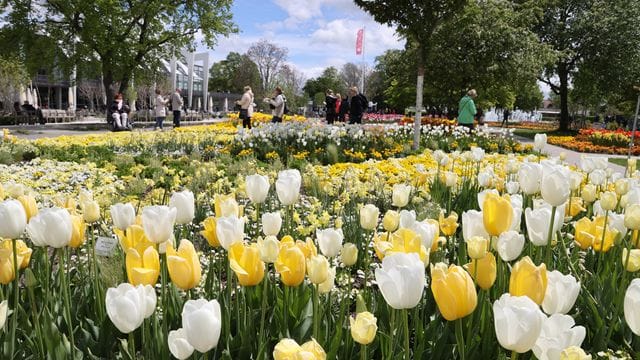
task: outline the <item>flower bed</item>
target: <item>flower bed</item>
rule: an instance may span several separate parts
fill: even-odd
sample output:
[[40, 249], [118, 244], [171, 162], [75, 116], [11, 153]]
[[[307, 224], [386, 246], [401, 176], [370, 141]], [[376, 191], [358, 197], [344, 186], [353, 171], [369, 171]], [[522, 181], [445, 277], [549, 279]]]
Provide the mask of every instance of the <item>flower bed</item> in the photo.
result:
[[[631, 135], [630, 131], [617, 130], [587, 129], [579, 130], [579, 134], [575, 136], [553, 136], [549, 137], [549, 143], [567, 148], [575, 151], [591, 153], [620, 154], [621, 155], [628, 154]], [[631, 150], [632, 155], [640, 155], [640, 146], [635, 145]], [[640, 133], [636, 133], [636, 136], [640, 136]]]
[[140, 133], [106, 143], [90, 139], [53, 140], [37, 145], [74, 151], [95, 145], [117, 150], [118, 157], [73, 163], [39, 159], [0, 168], [0, 235], [7, 240], [0, 242], [0, 340], [7, 358], [79, 357], [166, 359], [170, 358], [247, 359], [253, 358], [356, 359], [434, 358], [497, 359], [517, 356], [556, 359], [593, 356], [636, 358], [640, 331], [640, 280], [636, 280], [640, 262], [634, 230], [640, 228], [640, 190], [633, 161], [627, 179], [605, 172], [606, 162], [584, 160], [584, 170], [567, 168], [559, 159], [542, 160], [532, 155], [497, 154], [493, 146], [506, 148], [507, 140], [480, 131], [471, 135], [458, 128], [424, 126], [425, 143], [458, 147], [460, 151], [425, 150], [402, 157], [323, 165], [310, 153], [291, 162], [299, 169], [290, 169], [277, 159], [221, 154], [204, 157], [202, 141], [224, 148], [237, 141], [278, 136], [302, 145], [324, 146], [326, 139], [384, 151], [382, 138], [401, 143], [411, 136], [410, 127], [322, 127], [311, 124], [286, 124], [235, 134], [228, 125], [175, 132], [175, 142]]

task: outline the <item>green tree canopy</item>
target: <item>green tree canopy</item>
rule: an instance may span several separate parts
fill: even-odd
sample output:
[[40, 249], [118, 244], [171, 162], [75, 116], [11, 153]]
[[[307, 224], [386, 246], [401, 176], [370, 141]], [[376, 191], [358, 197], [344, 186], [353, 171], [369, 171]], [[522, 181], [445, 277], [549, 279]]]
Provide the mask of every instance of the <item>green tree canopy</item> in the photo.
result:
[[210, 70], [209, 87], [209, 91], [229, 91], [235, 93], [242, 93], [244, 86], [248, 85], [257, 90], [262, 88], [260, 76], [257, 66], [246, 54], [242, 55], [236, 52], [230, 52], [227, 56], [225, 60], [220, 61], [213, 64]]
[[319, 93], [324, 94], [326, 90], [330, 89], [336, 92], [345, 93], [346, 87], [338, 71], [335, 67], [327, 67], [319, 77], [307, 80], [307, 81], [303, 88], [304, 92], [308, 95], [309, 98], [313, 98]]

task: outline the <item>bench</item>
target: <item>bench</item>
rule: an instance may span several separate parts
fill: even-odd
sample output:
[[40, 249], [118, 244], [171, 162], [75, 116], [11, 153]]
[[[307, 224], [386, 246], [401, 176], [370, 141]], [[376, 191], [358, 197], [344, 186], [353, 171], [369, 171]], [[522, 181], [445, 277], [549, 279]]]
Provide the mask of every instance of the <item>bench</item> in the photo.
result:
[[45, 122], [49, 123], [68, 122], [75, 118], [75, 114], [69, 111], [57, 109], [42, 109], [42, 114]]

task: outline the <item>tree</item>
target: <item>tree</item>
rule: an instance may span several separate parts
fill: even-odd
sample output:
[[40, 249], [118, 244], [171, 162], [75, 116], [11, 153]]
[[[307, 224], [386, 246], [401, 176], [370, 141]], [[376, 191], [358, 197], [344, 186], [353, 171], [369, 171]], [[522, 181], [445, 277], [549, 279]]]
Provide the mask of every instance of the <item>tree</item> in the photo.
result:
[[[58, 45], [66, 57], [55, 58], [57, 64], [65, 63], [68, 67], [93, 59], [99, 60], [104, 85], [108, 96], [112, 96], [115, 91], [125, 92], [133, 78], [144, 72], [157, 72], [160, 67], [160, 59], [169, 58], [183, 48], [192, 48], [197, 35], [201, 34], [204, 43], [212, 48], [216, 42], [217, 36], [237, 31], [231, 20], [231, 0], [92, 0], [42, 0], [38, 1], [8, 0], [3, 2], [3, 11], [8, 14], [12, 26], [17, 29], [47, 34], [50, 42]], [[117, 81], [120, 85], [118, 89], [113, 86]], [[26, 16], [26, 20], [17, 20], [21, 16]], [[29, 11], [24, 13], [25, 5]]]
[[285, 64], [281, 68], [277, 76], [278, 81], [287, 99], [289, 109], [292, 109], [296, 107], [303, 106], [305, 101], [302, 90], [305, 80], [304, 74], [297, 70], [293, 65]]
[[334, 67], [327, 67], [318, 78], [310, 79], [308, 80], [303, 88], [304, 92], [308, 95], [309, 98], [313, 98], [319, 93], [324, 94], [327, 90], [331, 89], [335, 92], [345, 93], [346, 87], [344, 83], [339, 74], [338, 70]]
[[[425, 70], [425, 61], [430, 53], [432, 36], [437, 29], [460, 10], [465, 4], [467, 0], [424, 0], [420, 1], [410, 0], [354, 0], [357, 5], [372, 15], [376, 21], [382, 23], [397, 27], [397, 32], [407, 39], [407, 45], [416, 49], [417, 64], [416, 109], [422, 108], [422, 94]], [[421, 121], [420, 112], [416, 111], [414, 123], [414, 141], [413, 146], [416, 150], [419, 146]]]
[[27, 72], [23, 63], [15, 59], [8, 59], [0, 57], [0, 101], [2, 102], [4, 110], [10, 109], [17, 95], [24, 87], [28, 80]]
[[248, 85], [257, 90], [261, 89], [260, 76], [256, 64], [246, 55], [241, 55], [236, 52], [230, 52], [227, 56], [225, 60], [220, 61], [213, 64], [210, 70], [209, 86], [209, 91], [229, 91], [235, 93], [242, 93], [244, 86]]
[[262, 83], [262, 93], [266, 93], [275, 87], [275, 78], [280, 68], [287, 59], [288, 49], [279, 47], [276, 45], [266, 40], [262, 40], [251, 45], [247, 52], [247, 56], [256, 64], [259, 72]]
[[547, 83], [555, 94], [559, 95], [561, 112], [560, 130], [568, 130], [570, 122], [569, 107], [570, 82], [575, 78], [577, 85], [591, 87], [591, 91], [604, 98], [609, 94], [626, 92], [629, 96], [633, 92], [631, 82], [638, 80], [637, 61], [640, 57], [638, 43], [639, 32], [637, 22], [640, 17], [640, 5], [637, 1], [611, 0], [546, 0], [543, 5], [545, 10], [540, 22], [535, 28], [541, 42], [552, 48], [555, 54], [554, 61], [548, 63], [539, 80]]
[[356, 86], [360, 86], [362, 77], [362, 68], [353, 63], [347, 63], [343, 65], [340, 71], [340, 76], [344, 83], [345, 87]]

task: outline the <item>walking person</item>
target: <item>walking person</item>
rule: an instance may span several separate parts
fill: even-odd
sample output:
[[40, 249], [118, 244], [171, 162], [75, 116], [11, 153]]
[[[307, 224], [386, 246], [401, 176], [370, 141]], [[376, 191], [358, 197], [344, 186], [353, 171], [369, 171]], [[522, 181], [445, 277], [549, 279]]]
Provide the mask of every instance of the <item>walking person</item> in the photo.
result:
[[508, 127], [508, 121], [509, 117], [511, 114], [508, 108], [505, 108], [503, 111], [503, 120], [501, 126], [502, 127]]
[[466, 127], [470, 130], [474, 130], [474, 117], [477, 112], [474, 100], [477, 96], [477, 93], [475, 89], [470, 89], [467, 93], [459, 102], [458, 117], [458, 125]]
[[251, 129], [251, 117], [253, 113], [253, 109], [254, 95], [250, 86], [244, 86], [244, 93], [242, 97], [236, 104], [240, 106], [240, 112], [239, 116], [242, 120], [243, 128]]
[[354, 86], [349, 89], [350, 98], [349, 117], [349, 124], [361, 124], [363, 114], [368, 107], [368, 101], [364, 95], [358, 92], [358, 88]]
[[184, 104], [181, 94], [181, 89], [177, 88], [171, 97], [171, 103], [173, 115], [173, 127], [175, 128], [180, 127], [181, 110]]
[[161, 91], [157, 88], [155, 92], [156, 93], [156, 97], [154, 109], [156, 120], [154, 130], [163, 130], [163, 123], [166, 117], [166, 106], [170, 100], [165, 98], [161, 95]]
[[264, 102], [269, 104], [269, 105], [272, 110], [273, 117], [271, 121], [273, 123], [281, 123], [283, 118], [284, 111], [285, 105], [285, 99], [282, 93], [282, 89], [280, 87], [276, 87], [273, 94], [273, 98], [264, 98]]
[[336, 104], [337, 98], [333, 95], [333, 91], [331, 89], [327, 89], [325, 93], [326, 116], [326, 120], [327, 124], [333, 124], [336, 119], [337, 115], [336, 110]]

